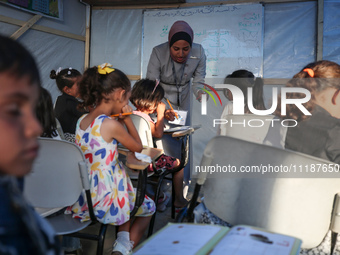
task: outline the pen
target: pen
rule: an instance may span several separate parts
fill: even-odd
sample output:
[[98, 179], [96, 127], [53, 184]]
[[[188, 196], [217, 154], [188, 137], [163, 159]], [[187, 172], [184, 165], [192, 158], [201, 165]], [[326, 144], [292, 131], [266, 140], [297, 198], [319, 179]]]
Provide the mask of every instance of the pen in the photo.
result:
[[132, 113], [133, 112], [128, 112], [126, 113], [121, 113], [112, 115], [109, 117], [117, 117], [121, 115], [123, 116], [127, 115], [131, 115]]
[[[174, 111], [172, 106], [169, 100], [167, 99], [166, 99], [172, 111], [173, 110]], [[178, 119], [178, 114], [175, 112], [176, 119]]]

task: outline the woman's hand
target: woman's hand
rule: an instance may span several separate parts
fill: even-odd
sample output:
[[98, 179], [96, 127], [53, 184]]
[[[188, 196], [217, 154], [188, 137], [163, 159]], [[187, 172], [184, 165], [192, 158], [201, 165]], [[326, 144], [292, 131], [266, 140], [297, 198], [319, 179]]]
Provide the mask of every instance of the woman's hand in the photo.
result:
[[173, 121], [175, 119], [175, 115], [176, 116], [174, 111], [170, 109], [166, 109], [168, 110], [165, 110], [164, 117], [166, 119], [169, 121]]
[[[204, 92], [205, 91], [199, 90], [197, 93], [197, 98], [196, 98], [198, 102], [202, 103], [201, 102], [203, 93], [204, 94], [208, 94]], [[207, 101], [208, 99], [210, 97], [207, 97]]]

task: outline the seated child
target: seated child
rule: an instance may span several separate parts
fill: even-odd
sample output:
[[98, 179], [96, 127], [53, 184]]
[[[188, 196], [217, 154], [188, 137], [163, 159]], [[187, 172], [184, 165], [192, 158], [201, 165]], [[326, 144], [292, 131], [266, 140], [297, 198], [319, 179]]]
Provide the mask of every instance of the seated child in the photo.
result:
[[[284, 148], [300, 152], [328, 160], [338, 164], [340, 163], [340, 150], [339, 146], [340, 122], [340, 85], [339, 81], [340, 75], [340, 65], [331, 61], [323, 60], [308, 64], [297, 73], [293, 77], [286, 85], [286, 87], [298, 87], [306, 89], [311, 92], [311, 99], [302, 105], [313, 115], [306, 115], [294, 104], [287, 104], [286, 109], [286, 115], [281, 116], [280, 99], [278, 104], [278, 108], [275, 113], [280, 119], [293, 120], [297, 121], [297, 126], [293, 125], [287, 128], [282, 133], [282, 126], [276, 123], [280, 123], [275, 121], [275, 125], [270, 128], [264, 143], [271, 145], [280, 144]], [[306, 97], [303, 93], [287, 93], [287, 99], [293, 99]]]
[[81, 73], [77, 70], [72, 68], [68, 68], [64, 69], [59, 68], [57, 71], [51, 70], [50, 74], [50, 78], [55, 79], [58, 88], [62, 94], [57, 99], [55, 105], [55, 115], [59, 122], [63, 130], [64, 136], [65, 134], [65, 139], [73, 143], [75, 139], [75, 134], [76, 124], [78, 120], [86, 111], [83, 111], [78, 108], [80, 101], [78, 100], [79, 96], [79, 91], [78, 84], [82, 77]]
[[[147, 79], [143, 79], [136, 82], [132, 90], [130, 100], [136, 108], [135, 114], [141, 115], [149, 121], [153, 137], [157, 138], [161, 138], [163, 136], [164, 128], [164, 120], [165, 104], [161, 101], [164, 97], [164, 90], [157, 80], [155, 81]], [[187, 204], [187, 200], [183, 196], [183, 169], [182, 169], [174, 174], [175, 200], [174, 205], [178, 208], [184, 208]], [[156, 161], [156, 166], [159, 170], [161, 168], [172, 169], [178, 166], [180, 162], [179, 160], [173, 157], [165, 155], [163, 155]], [[152, 121], [154, 120], [148, 115], [153, 113], [157, 113], [157, 122]]]
[[[131, 83], [125, 74], [107, 64], [103, 64], [86, 70], [80, 85], [80, 94], [83, 99], [82, 107], [91, 107], [91, 111], [80, 118], [77, 123], [76, 132], [76, 143], [82, 150], [87, 160], [88, 172], [90, 181], [92, 200], [95, 215], [99, 222], [119, 226], [116, 242], [113, 247], [113, 254], [129, 254], [134, 246], [139, 242], [147, 227], [155, 210], [155, 203], [146, 196], [143, 203], [137, 211], [135, 221], [131, 223], [130, 213], [134, 206], [136, 196], [130, 179], [118, 158], [118, 151], [117, 146], [119, 142], [126, 148], [133, 152], [140, 152], [143, 148], [137, 131], [130, 117], [121, 115], [118, 119], [109, 116], [122, 113], [132, 112], [132, 107], [128, 105], [131, 92]], [[85, 194], [81, 194], [79, 201], [67, 210], [72, 211], [73, 216], [84, 221], [89, 219], [88, 209], [84, 205]]]
[[[247, 70], [242, 69], [234, 71], [232, 74], [227, 75], [224, 81], [224, 84], [230, 84], [235, 86], [241, 90], [244, 96], [244, 113], [249, 114], [250, 112], [247, 105], [248, 93], [248, 88], [253, 88], [253, 105], [255, 109], [260, 110], [265, 110], [266, 108], [264, 103], [263, 94], [263, 80], [259, 77], [255, 77], [253, 73]], [[229, 101], [224, 107], [223, 111], [220, 118], [222, 119], [226, 119], [228, 115], [231, 115], [233, 111], [233, 96], [229, 89], [224, 89], [224, 94]], [[217, 135], [223, 134], [223, 125], [218, 125]]]
[[22, 46], [18, 42], [0, 35], [0, 133], [2, 145], [0, 149], [0, 254], [19, 254], [24, 255], [35, 254], [39, 255], [52, 254], [61, 254], [61, 247], [53, 229], [46, 220], [40, 217], [28, 203], [22, 193], [24, 184], [24, 176], [30, 173], [34, 161], [38, 154], [39, 144], [36, 138], [42, 133], [42, 128], [35, 115], [35, 111], [40, 87], [40, 75], [35, 61], [30, 53]]

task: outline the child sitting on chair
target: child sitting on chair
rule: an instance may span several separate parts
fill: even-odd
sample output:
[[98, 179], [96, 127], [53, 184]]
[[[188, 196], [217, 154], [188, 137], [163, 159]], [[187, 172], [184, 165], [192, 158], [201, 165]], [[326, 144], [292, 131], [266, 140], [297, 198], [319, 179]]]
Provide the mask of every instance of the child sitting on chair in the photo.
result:
[[[157, 138], [161, 138], [163, 136], [164, 128], [164, 120], [165, 104], [161, 101], [164, 97], [164, 89], [159, 84], [159, 80], [155, 80], [143, 79], [136, 82], [132, 90], [130, 100], [137, 110], [132, 113], [140, 115], [149, 121], [153, 137]], [[174, 204], [176, 208], [182, 208], [187, 205], [187, 200], [183, 196], [183, 169], [174, 173], [175, 200]], [[172, 169], [176, 167], [180, 164], [179, 160], [173, 157], [169, 156], [163, 154], [156, 162], [156, 169]], [[148, 115], [153, 113], [157, 113], [157, 122], [152, 121], [154, 120]]]
[[57, 87], [62, 94], [57, 98], [54, 111], [56, 117], [60, 123], [66, 140], [71, 142], [75, 142], [75, 136], [76, 124], [78, 120], [86, 111], [79, 108], [80, 101], [78, 100], [79, 96], [79, 91], [78, 84], [82, 77], [81, 73], [77, 70], [72, 68], [61, 69], [61, 66], [57, 71], [51, 70], [50, 74], [50, 78], [56, 80]]
[[[131, 89], [130, 81], [124, 73], [117, 69], [112, 68], [108, 63], [101, 65], [87, 69], [80, 84], [80, 95], [84, 100], [80, 105], [85, 108], [92, 107], [88, 114], [84, 114], [77, 122], [76, 131], [76, 143], [82, 150], [86, 157], [91, 188], [92, 201], [96, 218], [100, 222], [119, 226], [116, 242], [113, 247], [113, 254], [129, 254], [134, 246], [139, 242], [147, 227], [155, 210], [154, 202], [146, 196], [143, 203], [139, 208], [135, 216], [139, 216], [131, 223], [130, 212], [134, 207], [136, 196], [130, 179], [118, 158], [117, 146], [119, 141], [126, 148], [133, 152], [140, 152], [143, 148], [138, 134], [130, 117], [121, 115], [132, 111], [132, 107], [128, 105]], [[84, 221], [89, 219], [88, 211], [84, 205], [84, 193], [79, 199], [68, 211], [72, 210], [73, 216]], [[115, 114], [119, 114], [118, 118], [109, 117]]]
[[37, 65], [31, 54], [19, 43], [9, 38], [0, 36], [0, 135], [2, 145], [0, 149], [0, 254], [20, 254], [24, 255], [33, 254], [41, 255], [52, 254], [57, 255], [61, 254], [59, 241], [52, 228], [45, 219], [41, 218], [28, 203], [22, 193], [24, 185], [24, 178], [31, 170], [34, 161], [38, 154], [39, 143], [36, 138], [42, 133], [42, 128], [37, 119], [35, 113], [40, 85], [40, 77]]

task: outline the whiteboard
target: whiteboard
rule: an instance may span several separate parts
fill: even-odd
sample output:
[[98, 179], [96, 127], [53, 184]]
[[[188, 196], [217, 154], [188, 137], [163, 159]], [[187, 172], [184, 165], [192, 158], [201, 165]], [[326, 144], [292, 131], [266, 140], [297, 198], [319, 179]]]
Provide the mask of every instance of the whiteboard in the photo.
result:
[[252, 72], [257, 76], [262, 76], [263, 56], [263, 6], [260, 4], [240, 4], [238, 5], [217, 5], [165, 10], [159, 10], [145, 11], [143, 17], [143, 39], [142, 68], [142, 77], [145, 77], [148, 63], [153, 47], [168, 41], [168, 33], [173, 23], [178, 20], [184, 20], [191, 26], [194, 32], [194, 42], [202, 45], [205, 50], [207, 58], [206, 66], [207, 78], [223, 78], [228, 74], [238, 69], [246, 69]]

